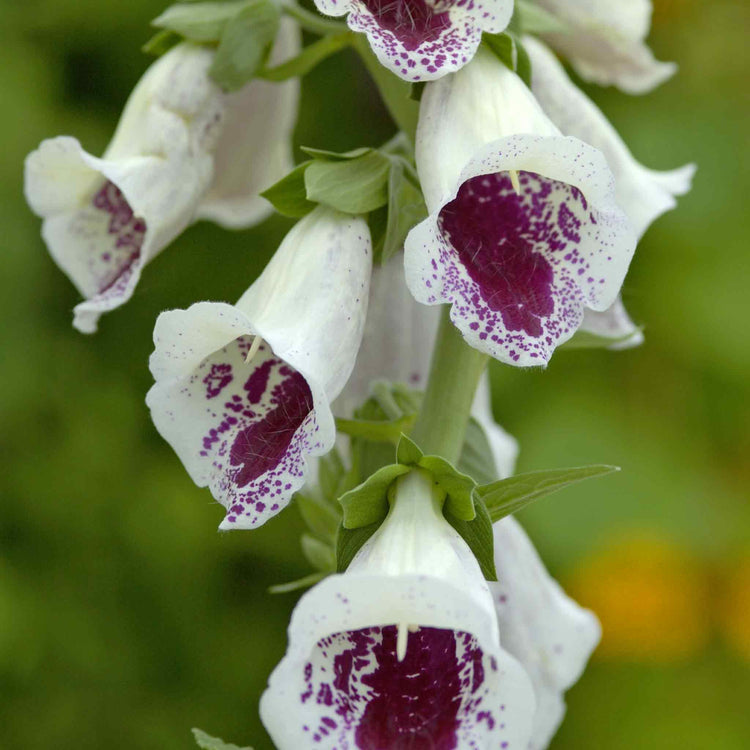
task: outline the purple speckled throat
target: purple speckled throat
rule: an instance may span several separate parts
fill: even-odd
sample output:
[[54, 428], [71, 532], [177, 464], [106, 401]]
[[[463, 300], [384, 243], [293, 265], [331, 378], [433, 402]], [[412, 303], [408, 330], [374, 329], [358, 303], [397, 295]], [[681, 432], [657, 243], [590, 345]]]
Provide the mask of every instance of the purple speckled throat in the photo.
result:
[[200, 456], [210, 461], [216, 476], [214, 488], [233, 499], [228, 508], [227, 522], [233, 523], [240, 514], [253, 518], [280, 510], [279, 500], [292, 489], [287, 476], [289, 471], [301, 473], [300, 457], [307, 447], [300, 427], [310, 418], [313, 408], [313, 399], [309, 386], [303, 376], [274, 354], [264, 342], [248, 364], [245, 359], [253, 340], [253, 336], [243, 336], [206, 358], [192, 374], [182, 391], [186, 398], [197, 399], [196, 406], [203, 404], [204, 413], [201, 422], [206, 426], [197, 447]]
[[467, 304], [461, 314], [470, 320], [469, 327], [479, 333], [479, 338], [507, 345], [514, 359], [513, 347], [528, 351], [533, 358], [579, 323], [582, 306], [582, 284], [603, 283], [605, 279], [595, 279], [586, 275], [590, 265], [580, 250], [583, 224], [597, 224], [582, 193], [573, 186], [529, 172], [519, 172], [520, 194], [516, 194], [507, 171], [471, 178], [462, 184], [455, 199], [442, 208], [438, 218], [438, 228], [446, 245], [474, 284], [468, 285], [456, 276], [450, 283]]
[[304, 691], [300, 696], [301, 704], [315, 707], [316, 724], [302, 726], [310, 738], [310, 747], [355, 747], [364, 750], [453, 750], [459, 747], [474, 747], [471, 726], [484, 725], [491, 730], [496, 726], [493, 713], [505, 707], [483, 705], [486, 695], [485, 672], [498, 670], [494, 660], [485, 656], [474, 638], [466, 633], [426, 627], [409, 633], [407, 652], [402, 662], [396, 657], [397, 627], [385, 626], [335, 634], [320, 641], [315, 648], [312, 658], [304, 667]]
[[363, 4], [375, 17], [381, 27], [393, 33], [400, 41], [407, 50], [416, 50], [422, 43], [435, 41], [446, 28], [450, 27], [450, 15], [446, 12], [436, 12], [433, 6], [423, 0], [363, 0]]
[[99, 294], [113, 291], [127, 280], [134, 264], [139, 260], [147, 226], [143, 220], [135, 217], [131, 207], [118, 187], [108, 180], [93, 196], [91, 204], [96, 210], [108, 216], [107, 233], [110, 237], [110, 245], [90, 260], [92, 273], [97, 280]]

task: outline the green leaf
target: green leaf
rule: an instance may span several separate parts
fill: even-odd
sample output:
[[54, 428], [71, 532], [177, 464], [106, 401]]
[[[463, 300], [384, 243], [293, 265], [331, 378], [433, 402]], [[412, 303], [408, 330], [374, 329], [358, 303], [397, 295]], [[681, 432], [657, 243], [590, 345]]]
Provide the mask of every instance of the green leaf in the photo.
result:
[[327, 577], [325, 573], [314, 573], [302, 578], [287, 583], [274, 585], [269, 587], [268, 591], [273, 594], [281, 594], [288, 593], [312, 586]]
[[301, 218], [315, 208], [316, 204], [311, 201], [307, 200], [304, 178], [305, 171], [314, 162], [310, 160], [300, 164], [279, 181], [260, 194], [269, 201], [279, 213], [292, 218]]
[[444, 509], [448, 511], [454, 516], [465, 521], [471, 521], [476, 517], [474, 493], [475, 495], [476, 482], [470, 477], [459, 472], [453, 465], [441, 456], [422, 456], [418, 462], [419, 466], [430, 472], [437, 483], [447, 494]]
[[229, 743], [225, 742], [219, 738], [213, 737], [198, 729], [193, 727], [192, 731], [197, 745], [204, 750], [253, 750], [248, 746], [242, 747]]
[[178, 3], [167, 8], [164, 12], [151, 22], [152, 26], [172, 31], [189, 40], [202, 43], [219, 41], [228, 21], [247, 5], [247, 0], [231, 0], [227, 2], [214, 2]]
[[236, 91], [250, 81], [264, 62], [277, 33], [280, 20], [280, 8], [273, 0], [246, 0], [245, 6], [228, 21], [225, 28], [209, 73], [214, 80], [226, 91]]
[[336, 419], [336, 426], [338, 431], [353, 437], [358, 437], [370, 441], [391, 443], [397, 445], [402, 433], [409, 431], [414, 423], [417, 415], [409, 415], [398, 420], [390, 421]]
[[303, 534], [301, 538], [301, 545], [303, 553], [313, 567], [322, 572], [330, 572], [335, 570], [336, 563], [334, 550], [332, 546], [308, 534]]
[[314, 535], [323, 540], [333, 540], [340, 520], [340, 515], [333, 506], [326, 502], [309, 494], [298, 493], [295, 494], [295, 501], [306, 526]]
[[538, 471], [517, 475], [477, 488], [477, 492], [486, 505], [493, 522], [498, 520], [519, 510], [534, 501], [544, 496], [586, 479], [602, 476], [618, 471], [618, 467], [607, 465], [592, 465], [588, 466], [565, 469]]
[[515, 11], [514, 16], [518, 15], [521, 28], [524, 34], [566, 33], [571, 29], [566, 23], [551, 13], [535, 3], [525, 0], [515, 0]]
[[336, 543], [336, 554], [337, 572], [341, 573], [346, 571], [356, 554], [367, 541], [378, 529], [382, 523], [382, 519], [366, 526], [353, 529], [346, 529], [343, 524], [339, 528]]
[[487, 484], [493, 482], [497, 479], [497, 470], [493, 453], [488, 439], [484, 430], [477, 420], [471, 417], [467, 425], [466, 435], [461, 454], [457, 463], [457, 469], [461, 472], [468, 475], [481, 484]]
[[353, 529], [380, 522], [387, 516], [388, 508], [387, 491], [396, 478], [408, 472], [409, 467], [398, 464], [391, 464], [383, 467], [370, 476], [361, 484], [343, 495], [340, 499], [340, 503], [343, 509], [343, 524], [346, 529]]
[[445, 518], [462, 537], [469, 547], [479, 563], [482, 572], [486, 580], [497, 581], [497, 576], [494, 559], [494, 540], [492, 528], [492, 521], [487, 509], [481, 499], [477, 499], [475, 504], [476, 514], [475, 519], [468, 521], [460, 518], [453, 514], [447, 506], [443, 509]]
[[573, 337], [557, 348], [570, 350], [581, 349], [610, 349], [626, 343], [631, 339], [639, 335], [641, 329], [618, 337], [610, 337], [602, 336], [586, 331], [579, 329], [573, 336]]
[[397, 158], [392, 158], [388, 181], [388, 209], [386, 229], [380, 254], [380, 262], [384, 263], [403, 248], [405, 239], [410, 230], [427, 216], [427, 211], [421, 191], [415, 187], [407, 177], [404, 160]]
[[419, 464], [424, 454], [412, 440], [405, 435], [402, 435], [397, 446], [397, 461], [399, 465], [411, 466]]
[[374, 151], [359, 158], [336, 162], [315, 160], [306, 170], [304, 176], [307, 199], [324, 204], [341, 211], [353, 214], [365, 214], [387, 204], [387, 181], [390, 162], [387, 157]]
[[271, 81], [282, 81], [294, 77], [306, 75], [322, 61], [350, 44], [352, 35], [349, 31], [343, 33], [328, 35], [307, 46], [295, 57], [271, 68], [263, 67], [256, 72], [256, 77]]
[[362, 157], [373, 152], [374, 149], [367, 147], [361, 147], [345, 152], [336, 152], [322, 149], [318, 149], [311, 147], [301, 146], [300, 149], [305, 153], [313, 158], [334, 161], [345, 161]]

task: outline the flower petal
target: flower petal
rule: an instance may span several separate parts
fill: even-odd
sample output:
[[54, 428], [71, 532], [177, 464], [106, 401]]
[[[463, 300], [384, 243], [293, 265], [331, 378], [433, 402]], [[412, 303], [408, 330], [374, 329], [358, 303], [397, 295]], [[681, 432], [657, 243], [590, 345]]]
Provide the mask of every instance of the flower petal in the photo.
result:
[[[603, 311], [615, 300], [633, 253], [636, 239], [626, 217], [614, 202], [612, 177], [601, 153], [575, 138], [517, 135], [504, 138], [480, 149], [462, 172], [455, 197], [414, 229], [406, 239], [406, 282], [417, 300], [426, 304], [452, 303], [451, 318], [471, 345], [507, 363], [523, 366], [547, 364], [556, 346], [571, 337], [582, 321], [584, 307]], [[518, 194], [509, 175], [510, 169], [518, 174]]]
[[546, 46], [532, 37], [525, 37], [523, 42], [532, 62], [532, 90], [545, 112], [565, 135], [574, 136], [602, 151], [615, 177], [616, 200], [628, 215], [639, 237], [643, 235], [650, 224], [659, 216], [676, 205], [674, 197], [689, 191], [696, 165], [686, 165], [676, 170], [661, 172], [648, 169], [635, 160], [625, 144], [597, 106], [570, 81], [562, 66]]
[[[237, 92], [226, 95], [226, 114], [224, 118], [221, 138], [214, 154], [215, 174], [211, 187], [198, 209], [197, 218], [210, 220], [232, 229], [248, 227], [260, 222], [272, 213], [272, 207], [259, 193], [280, 179], [292, 169], [294, 163], [292, 149], [292, 134], [296, 124], [300, 85], [298, 77], [280, 83], [267, 82], [260, 79], [254, 80]], [[270, 64], [278, 64], [296, 55], [300, 48], [300, 34], [298, 26], [292, 19], [283, 18], [270, 58]]]
[[512, 15], [513, 5], [512, 0], [446, 0], [440, 3], [427, 0], [353, 0], [345, 4], [334, 0], [316, 0], [316, 5], [320, 11], [329, 15], [341, 15], [349, 10], [348, 24], [352, 30], [365, 33], [374, 52], [381, 63], [397, 75], [408, 81], [424, 81], [438, 78], [459, 69], [473, 57], [481, 40], [481, 32], [498, 33], [506, 28]]
[[580, 76], [588, 81], [604, 85], [615, 85], [627, 93], [638, 94], [647, 92], [671, 77], [677, 70], [676, 64], [657, 61], [644, 41], [649, 32], [652, 7], [651, 0], [636, 0], [614, 3], [609, 0], [592, 0], [583, 4], [574, 0], [539, 0], [540, 5], [562, 21], [567, 27], [566, 31], [542, 35], [552, 47], [567, 57]]
[[549, 575], [530, 541], [521, 527], [511, 516], [494, 524], [495, 554], [498, 582], [490, 583], [497, 609], [503, 646], [519, 660], [531, 678], [536, 696], [537, 704], [530, 750], [542, 750], [546, 748], [562, 720], [565, 709], [563, 692], [578, 680], [591, 653], [600, 639], [600, 626], [594, 614], [578, 606]]
[[235, 307], [221, 303], [198, 303], [183, 311], [169, 311], [158, 318], [154, 334], [156, 348], [149, 363], [156, 381], [146, 398], [156, 427], [173, 448], [198, 486], [207, 486], [228, 511], [221, 528], [250, 528], [261, 524], [282, 509], [305, 480], [308, 458], [330, 451], [336, 436], [330, 405], [352, 369], [364, 323], [370, 267], [370, 243], [365, 221], [319, 208], [292, 228], [263, 274]]
[[584, 318], [580, 330], [588, 332], [600, 337], [613, 339], [613, 343], [606, 348], [613, 350], [621, 350], [635, 347], [641, 345], [644, 339], [641, 329], [632, 322], [620, 298], [618, 298], [607, 310], [599, 312], [587, 309], [584, 314]]

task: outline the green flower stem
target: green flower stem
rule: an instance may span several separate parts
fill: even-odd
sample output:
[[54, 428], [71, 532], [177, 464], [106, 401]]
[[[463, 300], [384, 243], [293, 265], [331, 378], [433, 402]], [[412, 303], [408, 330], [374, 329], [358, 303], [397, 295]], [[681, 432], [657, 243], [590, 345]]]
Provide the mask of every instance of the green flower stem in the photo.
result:
[[410, 437], [425, 454], [438, 455], [453, 463], [459, 458], [464, 440], [472, 404], [478, 382], [488, 360], [488, 356], [469, 346], [449, 319], [449, 306], [444, 306], [432, 358], [428, 383], [420, 411]]
[[319, 14], [311, 12], [301, 7], [292, 0], [283, 0], [281, 7], [285, 13], [296, 20], [303, 29], [312, 33], [323, 36], [334, 33], [346, 32], [349, 28], [343, 23], [327, 19]]
[[413, 145], [415, 137], [418, 117], [419, 106], [417, 102], [409, 98], [411, 90], [410, 84], [400, 79], [384, 67], [378, 60], [370, 48], [365, 35], [358, 33], [353, 41], [353, 46], [357, 51], [379, 91], [384, 103], [395, 123], [408, 137]]

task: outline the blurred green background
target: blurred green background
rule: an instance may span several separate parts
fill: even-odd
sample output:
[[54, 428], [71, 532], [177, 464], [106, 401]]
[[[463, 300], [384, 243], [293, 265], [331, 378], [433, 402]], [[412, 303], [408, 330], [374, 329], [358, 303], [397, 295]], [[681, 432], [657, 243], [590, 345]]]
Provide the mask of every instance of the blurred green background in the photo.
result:
[[[2, 383], [0, 387], [0, 749], [135, 748], [166, 750], [191, 747], [191, 725], [259, 750], [272, 747], [257, 718], [257, 703], [268, 674], [285, 650], [285, 629], [296, 595], [271, 596], [266, 587], [308, 572], [298, 549], [299, 519], [292, 509], [254, 533], [216, 533], [223, 510], [195, 486], [151, 426], [144, 403], [153, 322], [159, 311], [202, 299], [235, 300], [267, 260], [288, 225], [277, 217], [256, 230], [233, 234], [206, 224], [196, 225], [149, 267], [131, 304], [104, 319], [97, 337], [83, 337], [69, 325], [77, 294], [49, 258], [21, 193], [23, 157], [45, 137], [73, 133], [95, 154], [104, 148], [127, 94], [150, 61], [138, 51], [149, 36], [148, 21], [162, 9], [160, 0], [109, 3], [98, 0], [1, 0], [0, 224], [3, 238], [0, 284]], [[550, 568], [581, 601], [598, 610], [605, 637], [583, 680], [569, 694], [569, 715], [553, 745], [554, 749], [744, 750], [750, 746], [750, 548], [748, 536], [749, 399], [747, 181], [748, 129], [747, 4], [741, 0], [657, 0], [652, 45], [660, 58], [680, 62], [680, 75], [647, 97], [631, 98], [612, 90], [590, 90], [640, 158], [654, 169], [699, 163], [694, 191], [649, 231], [638, 252], [623, 292], [630, 312], [645, 327], [646, 345], [630, 352], [559, 352], [545, 373], [493, 368], [496, 416], [521, 441], [521, 471], [607, 461], [624, 467], [619, 475], [566, 491], [521, 514]], [[322, 64], [305, 82], [297, 143], [342, 149], [384, 141], [392, 127], [356, 61], [339, 57]]]

